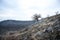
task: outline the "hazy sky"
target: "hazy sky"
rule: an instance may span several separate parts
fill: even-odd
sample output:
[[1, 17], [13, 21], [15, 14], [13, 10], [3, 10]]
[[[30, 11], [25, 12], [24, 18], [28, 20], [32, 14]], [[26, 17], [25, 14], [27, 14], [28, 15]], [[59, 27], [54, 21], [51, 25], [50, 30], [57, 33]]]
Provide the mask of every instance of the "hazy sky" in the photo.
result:
[[0, 0], [0, 20], [5, 20], [9, 19], [18, 20], [31, 20], [31, 16], [36, 13], [39, 14], [43, 15], [42, 16], [42, 17], [46, 17], [48, 15], [54, 15], [56, 11], [60, 11], [60, 0]]

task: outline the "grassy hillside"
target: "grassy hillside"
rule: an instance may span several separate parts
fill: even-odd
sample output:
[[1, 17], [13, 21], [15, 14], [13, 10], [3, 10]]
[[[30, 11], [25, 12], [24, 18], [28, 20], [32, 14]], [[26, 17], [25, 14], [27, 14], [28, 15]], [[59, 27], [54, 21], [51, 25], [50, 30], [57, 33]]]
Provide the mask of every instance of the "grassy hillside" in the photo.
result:
[[60, 14], [56, 15], [49, 17], [43, 19], [42, 22], [39, 22], [33, 25], [31, 25], [31, 27], [23, 29], [24, 30], [13, 32], [8, 32], [4, 35], [0, 35], [1, 40], [3, 39], [6, 40], [60, 40]]

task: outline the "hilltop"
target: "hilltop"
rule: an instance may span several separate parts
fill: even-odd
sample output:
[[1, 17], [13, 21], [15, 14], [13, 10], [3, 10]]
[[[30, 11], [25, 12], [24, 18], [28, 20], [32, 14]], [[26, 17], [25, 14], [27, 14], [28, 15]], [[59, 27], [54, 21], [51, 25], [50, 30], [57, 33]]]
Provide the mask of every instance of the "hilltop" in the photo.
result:
[[31, 25], [31, 27], [23, 29], [23, 30], [16, 32], [12, 35], [8, 34], [7, 36], [7, 34], [2, 36], [2, 38], [5, 38], [7, 40], [60, 40], [60, 14], [52, 16], [51, 16], [43, 19], [42, 21], [37, 23], [33, 25]]

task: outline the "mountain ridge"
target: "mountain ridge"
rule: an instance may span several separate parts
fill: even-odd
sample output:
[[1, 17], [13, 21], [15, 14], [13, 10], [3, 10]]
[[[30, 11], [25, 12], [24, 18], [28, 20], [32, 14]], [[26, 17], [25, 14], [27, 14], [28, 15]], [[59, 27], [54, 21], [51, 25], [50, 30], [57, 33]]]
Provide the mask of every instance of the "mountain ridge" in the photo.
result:
[[7, 31], [12, 31], [21, 30], [28, 27], [29, 25], [34, 24], [34, 21], [23, 21], [11, 20], [3, 20], [5, 21], [1, 21], [0, 24], [0, 33], [2, 33], [3, 31], [3, 33]]

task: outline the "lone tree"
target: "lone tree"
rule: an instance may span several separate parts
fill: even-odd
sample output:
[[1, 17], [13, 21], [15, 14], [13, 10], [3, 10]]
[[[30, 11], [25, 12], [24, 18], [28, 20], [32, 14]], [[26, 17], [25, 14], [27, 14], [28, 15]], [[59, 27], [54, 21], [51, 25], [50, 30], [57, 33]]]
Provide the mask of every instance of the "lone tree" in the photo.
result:
[[33, 20], [38, 21], [39, 21], [39, 17], [40, 19], [41, 17], [40, 13], [38, 16], [38, 14], [34, 14], [33, 16]]
[[59, 13], [59, 11], [54, 12], [56, 13], [57, 16]]

